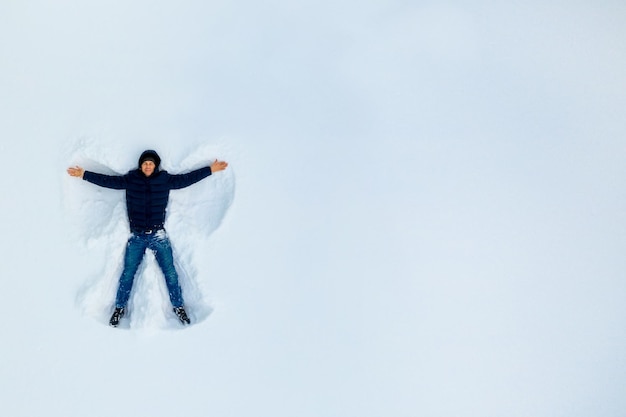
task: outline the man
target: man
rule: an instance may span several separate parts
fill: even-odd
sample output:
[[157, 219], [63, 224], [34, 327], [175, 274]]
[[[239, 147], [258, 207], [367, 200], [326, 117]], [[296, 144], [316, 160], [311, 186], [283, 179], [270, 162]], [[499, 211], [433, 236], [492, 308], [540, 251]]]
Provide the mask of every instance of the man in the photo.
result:
[[70, 176], [77, 177], [102, 187], [126, 190], [126, 206], [131, 234], [126, 247], [123, 272], [120, 276], [114, 311], [108, 323], [115, 328], [126, 312], [126, 308], [136, 273], [147, 249], [151, 249], [164, 275], [174, 313], [183, 324], [191, 324], [185, 309], [177, 272], [174, 266], [172, 248], [164, 226], [170, 190], [187, 187], [207, 177], [216, 172], [224, 170], [228, 166], [227, 162], [215, 160], [211, 165], [183, 174], [174, 175], [159, 169], [161, 159], [154, 150], [146, 150], [141, 155], [138, 162], [138, 169], [132, 170], [124, 175], [107, 175], [86, 171], [78, 166], [68, 168], [67, 172]]

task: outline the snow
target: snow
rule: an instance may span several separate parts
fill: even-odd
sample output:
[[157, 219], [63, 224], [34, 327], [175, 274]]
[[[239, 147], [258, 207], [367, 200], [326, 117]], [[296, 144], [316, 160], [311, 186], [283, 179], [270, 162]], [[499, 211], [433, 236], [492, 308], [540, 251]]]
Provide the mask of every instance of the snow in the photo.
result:
[[[0, 165], [3, 169], [2, 298], [4, 315], [0, 352], [0, 408], [6, 416], [207, 416], [449, 416], [622, 417], [624, 409], [626, 326], [624, 266], [626, 166], [624, 162], [626, 41], [624, 8], [608, 1], [592, 5], [530, 1], [523, 5], [486, 3], [326, 2], [89, 2], [0, 2]], [[144, 149], [157, 149], [170, 173], [184, 172], [219, 158], [230, 162], [228, 169], [171, 195], [167, 223], [193, 324], [182, 328], [170, 312], [160, 272], [148, 253], [137, 279], [124, 329], [107, 326], [127, 235], [123, 192], [103, 189], [66, 175], [66, 167], [77, 164], [102, 173], [123, 173], [133, 168]]]

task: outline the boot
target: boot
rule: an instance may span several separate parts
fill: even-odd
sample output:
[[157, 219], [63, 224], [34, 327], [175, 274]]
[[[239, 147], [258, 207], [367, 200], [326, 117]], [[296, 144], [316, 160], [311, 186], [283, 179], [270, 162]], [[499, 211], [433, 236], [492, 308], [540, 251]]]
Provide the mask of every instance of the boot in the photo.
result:
[[190, 324], [190, 320], [187, 315], [185, 310], [183, 306], [179, 307], [174, 307], [173, 310], [178, 318], [181, 322], [183, 324]]
[[110, 326], [115, 327], [117, 327], [121, 318], [123, 317], [125, 313], [125, 309], [124, 308], [116, 307], [111, 317], [109, 322]]

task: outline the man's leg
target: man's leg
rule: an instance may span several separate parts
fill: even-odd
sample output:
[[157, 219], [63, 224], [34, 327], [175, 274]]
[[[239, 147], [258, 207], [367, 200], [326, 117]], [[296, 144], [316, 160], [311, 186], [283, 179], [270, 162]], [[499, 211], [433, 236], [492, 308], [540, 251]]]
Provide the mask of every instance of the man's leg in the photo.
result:
[[124, 261], [124, 268], [119, 280], [119, 284], [116, 299], [116, 308], [125, 308], [131, 292], [135, 276], [144, 256], [147, 245], [146, 239], [133, 234], [129, 239], [127, 244]]
[[165, 232], [166, 231], [160, 231], [153, 238], [150, 248], [154, 251], [156, 259], [164, 275], [169, 294], [170, 300], [174, 308], [183, 307], [184, 301], [183, 303], [182, 293], [177, 273], [174, 265], [173, 254], [170, 241]]

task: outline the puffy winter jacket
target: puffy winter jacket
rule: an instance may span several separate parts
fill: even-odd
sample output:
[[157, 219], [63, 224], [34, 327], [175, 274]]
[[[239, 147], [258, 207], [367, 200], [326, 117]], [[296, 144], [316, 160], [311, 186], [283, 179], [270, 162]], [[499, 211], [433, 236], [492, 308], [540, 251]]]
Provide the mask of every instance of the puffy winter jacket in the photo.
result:
[[141, 232], [154, 229], [162, 228], [165, 222], [166, 212], [170, 190], [183, 188], [191, 185], [211, 175], [211, 167], [205, 167], [183, 174], [170, 174], [166, 171], [156, 171], [147, 178], [140, 169], [133, 170], [122, 176], [100, 174], [88, 171], [84, 172], [83, 179], [93, 184], [112, 189], [126, 189], [126, 200], [130, 229], [134, 232]]

